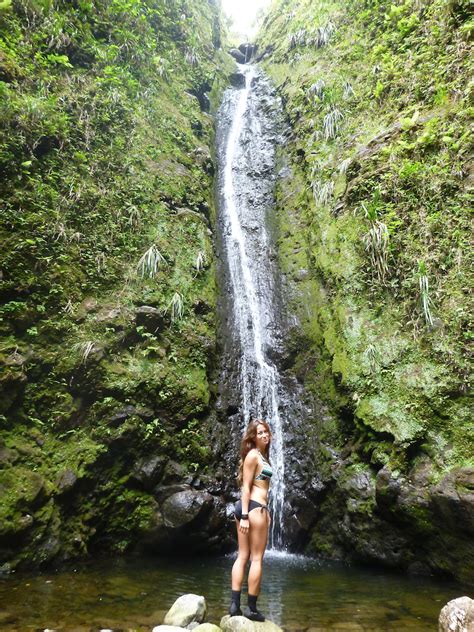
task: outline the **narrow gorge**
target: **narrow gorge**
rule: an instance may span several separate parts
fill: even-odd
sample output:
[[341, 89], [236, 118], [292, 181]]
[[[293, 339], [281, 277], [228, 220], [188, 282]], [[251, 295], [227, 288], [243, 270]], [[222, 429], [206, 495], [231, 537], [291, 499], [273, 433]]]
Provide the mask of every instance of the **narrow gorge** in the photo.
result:
[[163, 554], [174, 548], [189, 556], [235, 550], [231, 513], [241, 432], [251, 416], [265, 416], [273, 427], [272, 547], [321, 559], [379, 565], [409, 573], [474, 583], [474, 433], [469, 383], [471, 257], [472, 151], [469, 123], [472, 112], [472, 24], [467, 0], [346, 0], [275, 0], [263, 17], [255, 44], [232, 50], [218, 1], [115, 0], [111, 2], [8, 0], [0, 5], [1, 172], [2, 184], [0, 291], [0, 568], [3, 573], [55, 566], [100, 555]]

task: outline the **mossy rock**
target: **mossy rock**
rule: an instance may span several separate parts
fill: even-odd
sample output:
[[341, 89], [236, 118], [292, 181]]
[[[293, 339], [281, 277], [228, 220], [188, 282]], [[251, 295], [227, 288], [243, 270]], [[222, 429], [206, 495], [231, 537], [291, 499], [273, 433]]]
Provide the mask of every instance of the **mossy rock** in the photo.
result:
[[33, 522], [30, 512], [32, 512], [46, 502], [51, 492], [51, 485], [40, 474], [21, 467], [11, 467], [0, 472], [0, 489], [2, 500], [0, 507], [0, 536], [12, 535], [30, 527]]

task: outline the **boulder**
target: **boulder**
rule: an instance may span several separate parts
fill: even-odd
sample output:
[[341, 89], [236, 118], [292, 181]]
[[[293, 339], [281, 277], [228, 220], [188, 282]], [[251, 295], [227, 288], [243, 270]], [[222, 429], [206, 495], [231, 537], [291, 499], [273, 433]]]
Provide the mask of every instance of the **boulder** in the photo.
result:
[[239, 51], [243, 54], [248, 63], [254, 55], [256, 51], [256, 46], [255, 44], [247, 43], [243, 43], [238, 46]]
[[125, 310], [120, 307], [106, 305], [96, 314], [94, 320], [97, 322], [101, 323], [104, 327], [108, 326], [113, 327], [117, 330], [123, 329], [125, 323], [128, 319], [128, 314]]
[[143, 305], [135, 309], [135, 319], [136, 325], [144, 327], [147, 332], [154, 333], [163, 329], [166, 324], [166, 319], [160, 310], [154, 307]]
[[67, 468], [61, 471], [56, 481], [56, 486], [59, 494], [65, 494], [73, 489], [78, 479], [76, 474], [71, 468]]
[[162, 509], [165, 525], [170, 528], [175, 529], [181, 528], [191, 522], [199, 516], [206, 514], [213, 504], [213, 498], [210, 494], [206, 492], [188, 489], [189, 490], [180, 491], [170, 496], [163, 502]]
[[11, 465], [18, 459], [19, 455], [17, 451], [13, 449], [8, 448], [5, 446], [0, 446], [0, 467], [4, 468]]
[[115, 411], [114, 411], [108, 419], [108, 423], [110, 426], [117, 427], [121, 426], [126, 420], [133, 416], [138, 414], [137, 409], [131, 405], [127, 405]]
[[242, 64], [246, 63], [245, 62], [245, 56], [242, 52], [235, 48], [233, 48], [229, 50], [230, 55], [239, 63]]
[[199, 625], [193, 629], [193, 632], [222, 632], [220, 627], [216, 625], [209, 623], [204, 623]]
[[246, 76], [241, 73], [236, 72], [229, 75], [229, 81], [232, 86], [238, 88], [244, 88], [246, 83], [246, 78], [244, 77]]
[[169, 625], [158, 625], [160, 626], [155, 626], [152, 630], [152, 632], [182, 632], [184, 631], [188, 632], [186, 628]]
[[230, 617], [230, 615], [226, 615], [220, 622], [220, 626], [223, 632], [283, 632], [282, 628], [281, 628], [274, 623], [268, 620], [264, 622], [254, 622], [242, 616]]
[[440, 524], [447, 525], [450, 529], [466, 533], [471, 537], [474, 535], [474, 467], [455, 468], [445, 476], [434, 488], [431, 495], [432, 504], [432, 508]]
[[132, 471], [132, 478], [143, 486], [145, 490], [150, 491], [156, 484], [159, 480], [166, 464], [166, 458], [162, 455], [151, 455], [140, 459], [135, 465]]
[[438, 632], [474, 632], [474, 600], [466, 596], [464, 596], [450, 601], [441, 611], [439, 618], [439, 623]]
[[211, 91], [211, 84], [207, 81], [203, 81], [200, 85], [190, 90], [190, 94], [191, 94], [197, 98], [201, 109], [204, 112], [209, 112], [210, 108], [210, 101], [209, 97], [207, 93]]
[[181, 464], [174, 461], [169, 461], [167, 464], [163, 473], [162, 482], [164, 485], [168, 485], [178, 483], [182, 483], [186, 476], [186, 470]]
[[202, 623], [205, 617], [207, 609], [205, 598], [194, 594], [185, 594], [178, 598], [166, 615], [164, 620], [164, 624], [170, 626], [186, 627], [193, 623]]

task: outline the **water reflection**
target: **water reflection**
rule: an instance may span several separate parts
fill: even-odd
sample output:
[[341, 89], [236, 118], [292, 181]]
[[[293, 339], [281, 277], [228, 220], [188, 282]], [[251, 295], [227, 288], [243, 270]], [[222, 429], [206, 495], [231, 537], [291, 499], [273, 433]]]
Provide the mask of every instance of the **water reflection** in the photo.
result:
[[[208, 605], [208, 619], [217, 625], [227, 610], [230, 590], [229, 581], [233, 555], [223, 558], [204, 558], [188, 560], [139, 559], [97, 562], [80, 568], [38, 575], [18, 575], [0, 580], [0, 630], [7, 632], [51, 629], [86, 632], [100, 629], [148, 631], [163, 621], [164, 614], [178, 596], [191, 592], [205, 595]], [[259, 606], [274, 621], [290, 632], [346, 629], [376, 632], [415, 630], [420, 632], [436, 629], [438, 615], [442, 606], [452, 598], [470, 593], [467, 589], [455, 584], [442, 584], [423, 578], [409, 578], [377, 571], [324, 563], [299, 556], [269, 551], [265, 559], [263, 586]]]

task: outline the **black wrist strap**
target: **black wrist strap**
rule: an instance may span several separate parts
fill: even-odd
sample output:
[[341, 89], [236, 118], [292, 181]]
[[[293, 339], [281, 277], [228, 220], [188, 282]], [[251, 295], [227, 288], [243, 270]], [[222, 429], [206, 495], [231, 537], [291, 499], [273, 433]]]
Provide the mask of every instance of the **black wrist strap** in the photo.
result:
[[241, 519], [246, 520], [248, 520], [248, 513], [246, 514], [241, 514]]

